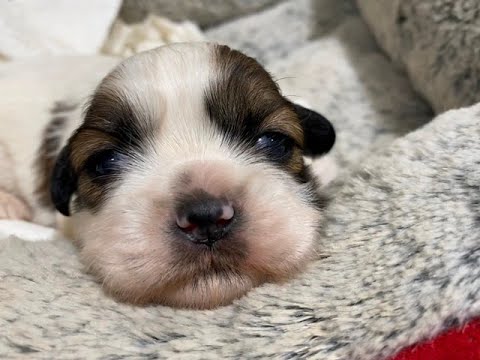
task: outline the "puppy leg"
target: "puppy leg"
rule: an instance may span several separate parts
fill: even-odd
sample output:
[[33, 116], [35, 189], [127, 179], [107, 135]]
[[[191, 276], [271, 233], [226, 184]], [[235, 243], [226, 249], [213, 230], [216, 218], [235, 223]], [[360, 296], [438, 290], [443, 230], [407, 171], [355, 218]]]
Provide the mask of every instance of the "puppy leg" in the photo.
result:
[[30, 221], [32, 217], [31, 210], [25, 202], [20, 199], [16, 196], [7, 192], [0, 190], [0, 220], [8, 219], [13, 220], [21, 220]]
[[0, 219], [23, 220], [31, 221], [32, 215], [30, 207], [17, 195], [16, 186], [16, 182], [13, 163], [6, 147], [2, 144], [0, 144]]

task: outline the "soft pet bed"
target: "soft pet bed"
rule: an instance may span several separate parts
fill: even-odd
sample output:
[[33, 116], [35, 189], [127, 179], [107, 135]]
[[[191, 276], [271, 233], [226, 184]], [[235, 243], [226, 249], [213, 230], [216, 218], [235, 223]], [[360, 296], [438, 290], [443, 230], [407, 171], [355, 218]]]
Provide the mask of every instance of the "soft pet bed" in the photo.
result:
[[[198, 358], [257, 358], [386, 359], [396, 355], [398, 360], [429, 359], [422, 351], [429, 350], [432, 359], [456, 358], [451, 353], [476, 360], [476, 346], [453, 350], [447, 344], [478, 344], [478, 323], [474, 321], [480, 314], [480, 105], [447, 112], [432, 119], [430, 107], [413, 91], [407, 78], [380, 52], [353, 5], [348, 1], [327, 0], [317, 1], [295, 0], [254, 15], [230, 22], [208, 31], [207, 36], [247, 51], [266, 63], [287, 95], [302, 98], [329, 117], [338, 128], [338, 142], [333, 154], [342, 170], [336, 183], [331, 186], [332, 201], [327, 208], [320, 241], [323, 257], [311, 265], [307, 272], [287, 285], [265, 285], [229, 306], [211, 311], [186, 311], [160, 307], [139, 308], [117, 303], [103, 294], [98, 284], [82, 272], [73, 247], [64, 239], [41, 242], [26, 242], [16, 236], [0, 240], [0, 354], [7, 358]], [[282, 24], [272, 32], [271, 24]]]

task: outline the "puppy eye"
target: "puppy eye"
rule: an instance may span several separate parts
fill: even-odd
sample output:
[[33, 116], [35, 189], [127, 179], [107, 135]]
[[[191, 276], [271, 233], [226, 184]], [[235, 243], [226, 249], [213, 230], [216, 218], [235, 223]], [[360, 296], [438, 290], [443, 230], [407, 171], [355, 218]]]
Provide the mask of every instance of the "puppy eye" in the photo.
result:
[[120, 153], [114, 150], [105, 150], [91, 156], [87, 162], [86, 167], [87, 170], [90, 175], [95, 177], [99, 176], [103, 176], [110, 175], [118, 171], [120, 167], [120, 163], [124, 156]]
[[293, 150], [294, 144], [293, 139], [283, 134], [276, 132], [269, 132], [261, 135], [257, 140], [256, 144], [256, 148], [266, 153], [269, 158], [275, 161], [280, 161], [284, 160], [290, 156]]

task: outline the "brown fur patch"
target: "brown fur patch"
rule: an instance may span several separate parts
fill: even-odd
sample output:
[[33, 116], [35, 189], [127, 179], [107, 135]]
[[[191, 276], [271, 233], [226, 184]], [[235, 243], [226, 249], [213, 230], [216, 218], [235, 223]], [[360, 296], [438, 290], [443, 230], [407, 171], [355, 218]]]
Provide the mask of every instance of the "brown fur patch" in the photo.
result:
[[53, 209], [53, 205], [50, 196], [50, 183], [53, 170], [61, 145], [61, 137], [68, 120], [68, 112], [75, 110], [78, 105], [68, 104], [64, 102], [56, 102], [50, 113], [54, 115], [44, 131], [34, 164], [34, 167], [37, 173], [37, 182], [35, 192], [40, 204], [45, 207]]
[[135, 111], [126, 98], [109, 83], [109, 79], [115, 78], [116, 74], [110, 74], [95, 93], [87, 109], [83, 123], [70, 139], [68, 144], [73, 175], [77, 176], [77, 194], [76, 207], [86, 207], [94, 211], [98, 210], [108, 194], [108, 190], [112, 188], [114, 181], [117, 177], [110, 177], [100, 182], [90, 176], [85, 170], [85, 165], [91, 156], [103, 150], [114, 149], [129, 154], [142, 151], [142, 147], [152, 133], [151, 122], [142, 117], [148, 116], [139, 110]]
[[116, 142], [114, 138], [106, 133], [99, 129], [85, 128], [82, 127], [72, 138], [69, 143], [71, 154], [70, 159], [74, 172], [78, 174], [81, 172], [85, 163], [91, 155], [104, 149], [111, 148], [112, 146], [116, 146]]
[[61, 101], [55, 103], [53, 109], [52, 107], [51, 113], [52, 115], [56, 115], [60, 113], [69, 112], [73, 111], [74, 110], [78, 107], [78, 104], [69, 103]]
[[219, 70], [219, 76], [211, 85], [206, 94], [206, 108], [211, 119], [224, 131], [231, 136], [239, 138], [246, 143], [253, 141], [265, 132], [279, 132], [292, 138], [295, 143], [295, 149], [290, 159], [284, 165], [290, 173], [298, 174], [303, 171], [302, 149], [304, 136], [302, 126], [292, 104], [280, 94], [279, 88], [270, 75], [256, 60], [226, 46], [220, 45], [215, 47], [214, 60]]

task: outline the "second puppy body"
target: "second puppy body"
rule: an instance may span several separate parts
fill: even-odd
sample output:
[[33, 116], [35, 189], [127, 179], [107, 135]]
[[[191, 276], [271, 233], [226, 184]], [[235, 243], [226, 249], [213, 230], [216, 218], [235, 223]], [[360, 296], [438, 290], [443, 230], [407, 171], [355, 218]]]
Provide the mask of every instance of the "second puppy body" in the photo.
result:
[[303, 156], [324, 155], [334, 145], [335, 133], [330, 123], [319, 114], [292, 103], [282, 95], [272, 78], [255, 60], [225, 46], [205, 43], [173, 44], [136, 55], [123, 62], [104, 78], [94, 93], [82, 119], [52, 120], [46, 128], [35, 166], [37, 174], [35, 207], [44, 212], [58, 211], [70, 217], [82, 260], [102, 283], [107, 292], [119, 299], [135, 303], [159, 303], [178, 307], [209, 308], [229, 303], [260, 283], [285, 281], [302, 269], [315, 253], [315, 242], [322, 215], [316, 185]]

